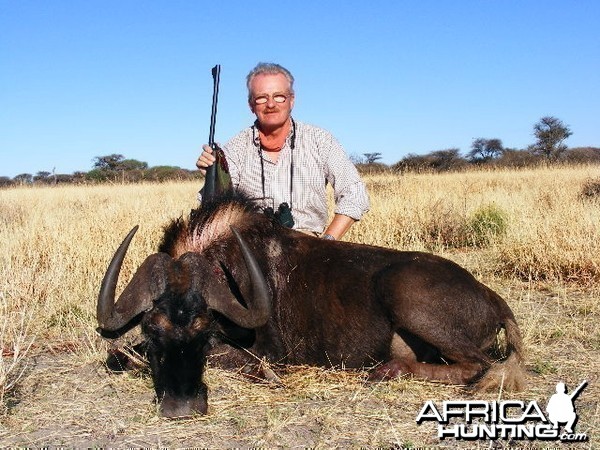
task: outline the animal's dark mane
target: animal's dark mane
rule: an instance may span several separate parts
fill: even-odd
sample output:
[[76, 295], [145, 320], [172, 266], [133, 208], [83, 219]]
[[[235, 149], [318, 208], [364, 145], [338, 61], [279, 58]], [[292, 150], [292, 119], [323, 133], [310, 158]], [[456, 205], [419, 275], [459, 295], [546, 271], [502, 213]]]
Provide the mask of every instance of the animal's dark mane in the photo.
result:
[[239, 228], [245, 228], [256, 225], [256, 217], [264, 217], [261, 207], [244, 194], [236, 192], [227, 192], [212, 200], [204, 203], [199, 207], [191, 210], [187, 219], [180, 217], [172, 221], [164, 227], [164, 233], [158, 251], [175, 256], [181, 247], [190, 245], [183, 241], [187, 238], [198, 239], [205, 245], [221, 233], [229, 233], [229, 226], [233, 225]]
[[170, 221], [171, 222], [164, 227], [164, 231], [163, 236], [160, 243], [158, 247], [158, 252], [166, 253], [173, 256], [173, 249], [175, 248], [178, 238], [181, 234], [181, 232], [185, 227], [185, 223], [182, 217]]
[[256, 213], [261, 212], [261, 208], [246, 195], [239, 192], [229, 191], [217, 197], [210, 201], [204, 203], [198, 208], [191, 210], [189, 218], [189, 225], [190, 229], [201, 229], [207, 223], [211, 222], [217, 214], [227, 208], [233, 208], [243, 213]]

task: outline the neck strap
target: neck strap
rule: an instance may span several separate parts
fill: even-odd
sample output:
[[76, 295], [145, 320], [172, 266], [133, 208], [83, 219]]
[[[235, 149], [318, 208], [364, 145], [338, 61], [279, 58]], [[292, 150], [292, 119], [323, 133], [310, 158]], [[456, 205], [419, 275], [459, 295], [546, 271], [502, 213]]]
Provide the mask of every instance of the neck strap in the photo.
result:
[[[290, 117], [291, 122], [292, 126], [290, 140], [290, 184], [289, 201], [290, 211], [293, 206], [293, 184], [294, 162], [294, 154], [296, 135], [296, 125], [294, 120]], [[260, 136], [258, 140], [259, 143], [258, 148], [259, 156], [261, 164], [261, 175], [262, 189], [263, 199], [266, 199], [265, 181], [264, 160], [262, 155], [263, 147], [260, 141]]]

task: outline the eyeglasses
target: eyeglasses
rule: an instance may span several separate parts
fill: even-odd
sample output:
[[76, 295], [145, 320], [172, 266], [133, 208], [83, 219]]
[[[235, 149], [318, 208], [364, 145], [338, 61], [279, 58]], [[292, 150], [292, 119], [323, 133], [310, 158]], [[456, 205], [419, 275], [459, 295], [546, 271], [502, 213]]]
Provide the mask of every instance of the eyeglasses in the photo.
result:
[[277, 103], [284, 103], [286, 102], [288, 98], [292, 96], [292, 94], [284, 94], [276, 93], [271, 96], [269, 95], [262, 95], [255, 97], [253, 97], [253, 101], [255, 105], [262, 105], [267, 103], [269, 99], [270, 98], [271, 98]]

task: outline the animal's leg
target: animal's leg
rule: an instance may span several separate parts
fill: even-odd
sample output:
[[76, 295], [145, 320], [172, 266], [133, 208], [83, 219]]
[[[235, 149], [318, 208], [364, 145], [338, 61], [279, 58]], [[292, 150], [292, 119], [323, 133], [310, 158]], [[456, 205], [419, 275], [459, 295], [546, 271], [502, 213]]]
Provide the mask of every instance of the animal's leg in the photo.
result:
[[[378, 275], [377, 284], [378, 296], [386, 307], [394, 328], [414, 354], [413, 358], [406, 352], [391, 356], [390, 369], [400, 368], [401, 373], [408, 373], [418, 377], [450, 383], [463, 384], [472, 382], [493, 363], [483, 350], [493, 343], [499, 326], [503, 321], [504, 317], [499, 297], [479, 283], [466, 271], [449, 263], [441, 264], [432, 259], [418, 257], [408, 264], [392, 265]], [[433, 348], [438, 356], [433, 359], [423, 356]]]
[[398, 333], [394, 333], [390, 347], [390, 351], [391, 359], [388, 361], [376, 367], [369, 375], [369, 381], [384, 381], [399, 377], [410, 372], [409, 363], [413, 361], [417, 362], [417, 357], [414, 351], [402, 337]]
[[[419, 378], [455, 384], [467, 384], [479, 375], [489, 364], [481, 360], [481, 355], [477, 354], [470, 358], [461, 353], [456, 355], [456, 359], [446, 363], [442, 357], [441, 359], [432, 347], [409, 333], [395, 333], [390, 348], [391, 359], [373, 370], [368, 379], [374, 381], [381, 381], [395, 378], [405, 375], [410, 375]], [[475, 353], [480, 353], [478, 349]]]
[[416, 377], [425, 379], [453, 384], [467, 384], [473, 381], [484, 369], [484, 365], [474, 362], [470, 362], [454, 363], [446, 365], [442, 364], [433, 364], [416, 362], [408, 366], [407, 372]]
[[400, 359], [392, 359], [373, 370], [369, 376], [369, 380], [374, 381], [383, 381], [408, 375], [427, 380], [443, 382], [451, 384], [467, 384], [473, 381], [484, 370], [486, 366], [482, 364], [473, 362], [453, 363], [448, 365], [435, 363], [425, 363], [414, 360]]

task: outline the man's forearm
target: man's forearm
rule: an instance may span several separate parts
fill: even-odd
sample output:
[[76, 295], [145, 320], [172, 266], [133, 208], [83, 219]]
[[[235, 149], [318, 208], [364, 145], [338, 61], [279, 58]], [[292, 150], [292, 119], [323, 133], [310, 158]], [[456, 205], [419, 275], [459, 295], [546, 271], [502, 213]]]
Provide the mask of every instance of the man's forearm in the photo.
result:
[[354, 224], [355, 220], [351, 217], [340, 214], [335, 214], [333, 219], [322, 235], [329, 235], [337, 240], [341, 239], [344, 235], [351, 227]]

